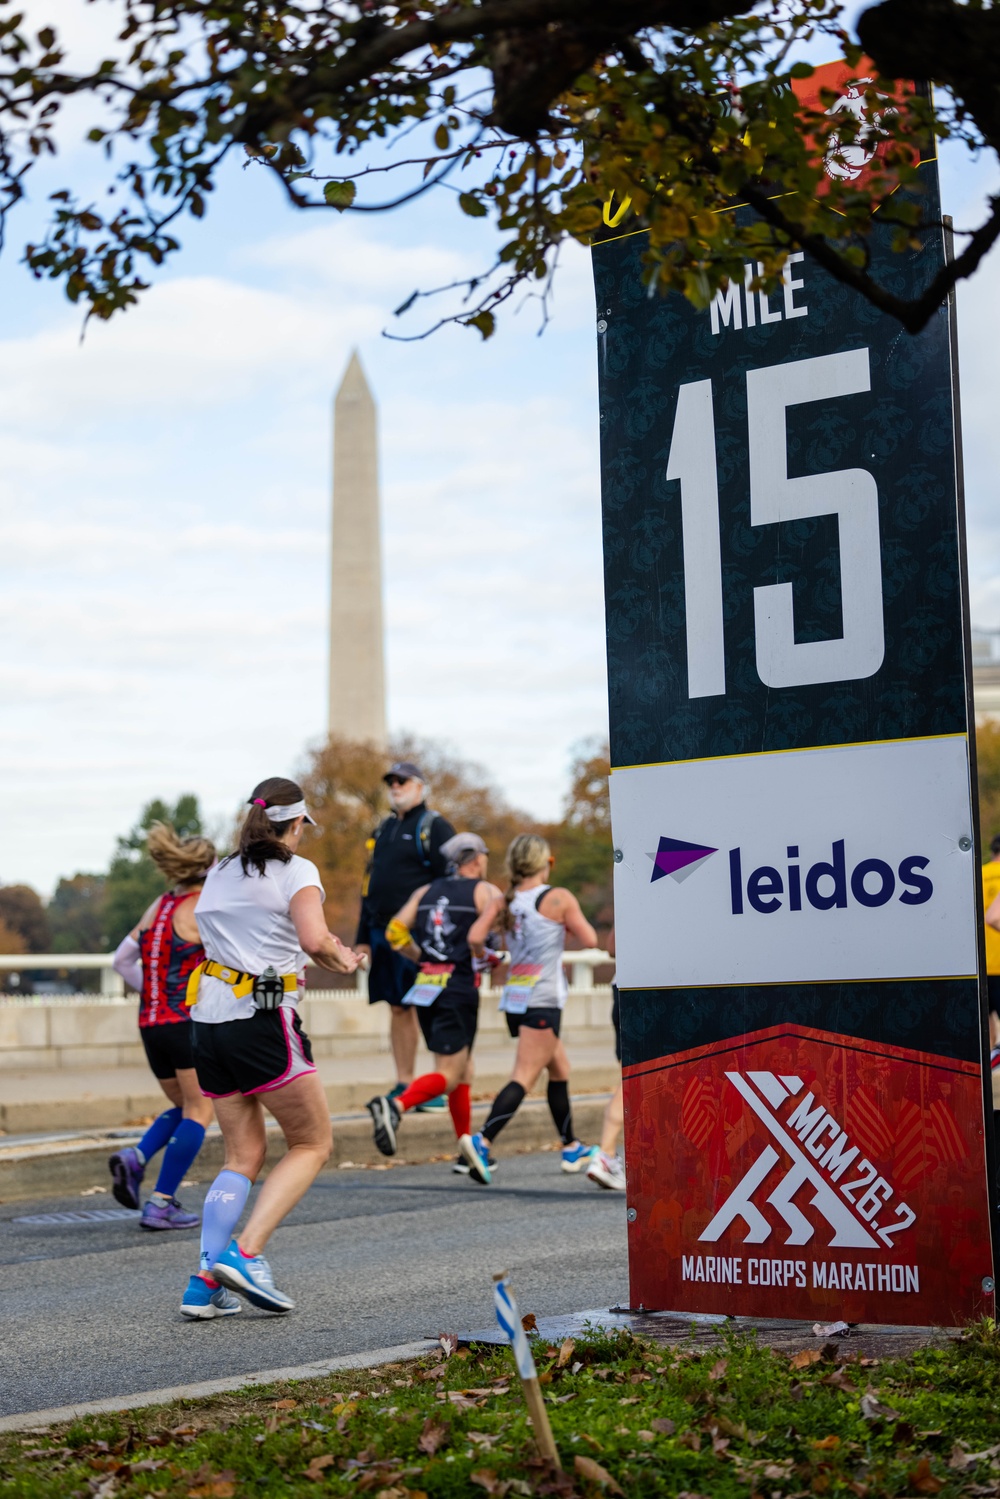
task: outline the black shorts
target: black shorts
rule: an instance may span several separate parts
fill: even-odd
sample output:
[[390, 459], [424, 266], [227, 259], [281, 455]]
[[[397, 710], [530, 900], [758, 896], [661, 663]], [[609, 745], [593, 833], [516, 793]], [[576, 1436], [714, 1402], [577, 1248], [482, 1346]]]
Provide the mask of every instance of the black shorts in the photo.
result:
[[445, 990], [430, 1006], [417, 1007], [418, 1020], [425, 1044], [431, 1053], [448, 1056], [456, 1054], [465, 1048], [473, 1046], [478, 1026], [479, 997], [451, 998]]
[[316, 1070], [313, 1061], [311, 1046], [295, 1008], [283, 1006], [277, 1010], [256, 1010], [252, 1017], [214, 1024], [193, 1021], [193, 1053], [200, 1089], [206, 1096], [219, 1098], [238, 1094], [249, 1095], [273, 1090]]
[[400, 1006], [404, 994], [410, 989], [416, 980], [418, 966], [394, 950], [387, 941], [384, 928], [374, 927], [370, 929], [371, 964], [368, 980], [368, 998], [370, 1003], [386, 1001], [395, 1006]]
[[617, 1059], [620, 1063], [622, 1058], [621, 1039], [620, 1010], [620, 998], [618, 986], [613, 984], [612, 988], [613, 998], [611, 1018], [615, 1033], [615, 1053]]
[[990, 1010], [995, 1012], [1000, 1016], [1000, 975], [987, 975], [988, 1002]]
[[166, 1023], [140, 1028], [140, 1034], [150, 1068], [157, 1079], [164, 1080], [173, 1078], [178, 1070], [190, 1069], [195, 1066], [192, 1049], [193, 1039], [193, 1021], [187, 1020]]
[[513, 1037], [517, 1037], [521, 1027], [539, 1030], [549, 1030], [559, 1037], [562, 1013], [558, 1007], [539, 1007], [529, 1009], [522, 1013], [516, 1014], [505, 1012], [505, 1016], [509, 1033]]

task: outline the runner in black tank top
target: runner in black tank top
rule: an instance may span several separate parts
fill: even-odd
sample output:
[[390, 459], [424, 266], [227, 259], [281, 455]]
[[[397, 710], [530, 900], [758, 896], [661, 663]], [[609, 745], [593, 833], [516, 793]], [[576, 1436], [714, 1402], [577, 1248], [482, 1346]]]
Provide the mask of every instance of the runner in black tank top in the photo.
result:
[[479, 976], [467, 939], [471, 926], [500, 892], [485, 879], [488, 851], [482, 839], [471, 833], [459, 833], [442, 845], [441, 853], [454, 865], [454, 873], [417, 890], [387, 928], [387, 939], [398, 951], [419, 964], [417, 980], [402, 1002], [415, 1007], [425, 1042], [434, 1057], [436, 1070], [417, 1078], [397, 1098], [377, 1097], [369, 1101], [377, 1148], [388, 1157], [396, 1153], [396, 1131], [403, 1113], [442, 1093], [446, 1093], [460, 1150], [470, 1164], [474, 1156], [471, 1135], [471, 1107], [470, 1086], [473, 1074], [471, 1052], [478, 1024]]

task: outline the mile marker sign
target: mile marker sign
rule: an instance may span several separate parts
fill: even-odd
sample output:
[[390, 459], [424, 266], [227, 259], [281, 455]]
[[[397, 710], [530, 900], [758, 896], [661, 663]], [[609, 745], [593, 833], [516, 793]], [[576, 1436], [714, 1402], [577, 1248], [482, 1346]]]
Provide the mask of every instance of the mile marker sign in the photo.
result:
[[[640, 278], [644, 236], [625, 223], [594, 247], [599, 339], [618, 983], [621, 987], [632, 1305], [654, 1308], [891, 1323], [958, 1323], [992, 1310], [992, 1259], [984, 1141], [983, 1023], [977, 845], [970, 773], [970, 703], [952, 316], [944, 307], [917, 338], [795, 254], [776, 297], [734, 283], [701, 312], [678, 296], [649, 298]], [[921, 252], [894, 256], [876, 232], [872, 255], [904, 295], [925, 284], [946, 253], [942, 234], [929, 233]], [[935, 162], [921, 167], [932, 219], [940, 216]]]

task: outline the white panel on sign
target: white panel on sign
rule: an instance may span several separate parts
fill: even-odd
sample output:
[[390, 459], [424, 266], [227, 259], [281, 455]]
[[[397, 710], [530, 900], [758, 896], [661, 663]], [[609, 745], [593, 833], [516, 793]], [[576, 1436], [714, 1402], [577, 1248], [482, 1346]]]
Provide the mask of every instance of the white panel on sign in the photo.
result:
[[977, 963], [973, 852], [959, 847], [971, 835], [967, 743], [963, 735], [939, 738], [745, 756], [615, 770], [610, 780], [614, 843], [624, 856], [615, 869], [617, 978], [624, 989], [974, 975]]

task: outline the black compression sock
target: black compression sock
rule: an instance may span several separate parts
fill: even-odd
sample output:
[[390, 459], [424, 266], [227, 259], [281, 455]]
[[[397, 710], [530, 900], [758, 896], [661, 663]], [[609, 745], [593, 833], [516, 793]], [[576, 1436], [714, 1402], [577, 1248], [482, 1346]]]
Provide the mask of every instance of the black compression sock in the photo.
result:
[[549, 1081], [547, 1088], [547, 1100], [557, 1132], [565, 1146], [572, 1144], [574, 1140], [570, 1101], [567, 1081]]
[[511, 1119], [525, 1097], [525, 1089], [518, 1082], [510, 1081], [495, 1098], [488, 1118], [481, 1132], [491, 1143]]

